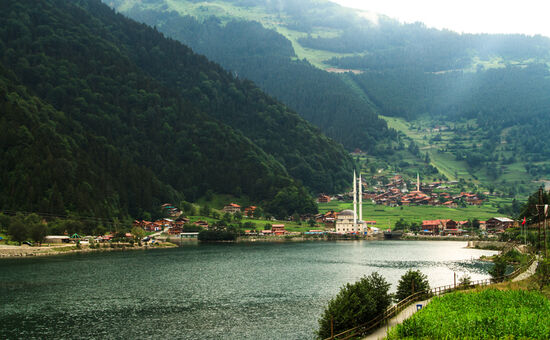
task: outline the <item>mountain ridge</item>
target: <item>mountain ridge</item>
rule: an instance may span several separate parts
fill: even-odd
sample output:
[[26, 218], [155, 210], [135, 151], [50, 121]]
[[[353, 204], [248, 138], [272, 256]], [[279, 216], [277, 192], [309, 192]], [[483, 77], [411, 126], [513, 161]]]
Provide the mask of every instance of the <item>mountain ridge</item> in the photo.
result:
[[[346, 185], [353, 163], [342, 147], [325, 137], [295, 114], [248, 82], [236, 80], [218, 66], [175, 41], [164, 38], [158, 31], [125, 18], [98, 1], [47, 1], [37, 3], [29, 1], [3, 3], [0, 7], [7, 17], [0, 26], [0, 67], [2, 79], [2, 105], [6, 108], [0, 120], [1, 131], [21, 131], [20, 135], [6, 134], [2, 141], [1, 175], [7, 184], [0, 192], [0, 203], [3, 209], [59, 213], [75, 212], [98, 216], [143, 217], [145, 213], [154, 213], [162, 202], [199, 199], [207, 191], [245, 195], [255, 202], [262, 202], [275, 214], [316, 211], [305, 185], [312, 191], [337, 191]], [[34, 178], [27, 168], [13, 165], [40, 159], [41, 147], [52, 148], [47, 140], [59, 140], [62, 146], [50, 152], [63, 166], [45, 164], [43, 172], [34, 167]], [[270, 139], [261, 147], [258, 135], [223, 122], [223, 116], [242, 114]], [[279, 193], [296, 193], [296, 202], [269, 204]], [[55, 128], [46, 131], [50, 135], [39, 144], [32, 137], [48, 125]], [[52, 199], [52, 195], [63, 198], [60, 204], [39, 204]], [[277, 153], [277, 146], [283, 150], [292, 146], [294, 153]], [[14, 143], [24, 145], [23, 151], [14, 154]], [[28, 116], [24, 121], [15, 113], [26, 111]], [[222, 102], [235, 103], [232, 107], [214, 106]], [[37, 183], [30, 188], [25, 185], [31, 177]], [[49, 167], [59, 169], [57, 174], [50, 174]], [[55, 127], [69, 126], [68, 130], [58, 131]], [[24, 196], [27, 188], [36, 194]], [[299, 172], [311, 162], [314, 166]], [[14, 189], [22, 194], [13, 197]]]

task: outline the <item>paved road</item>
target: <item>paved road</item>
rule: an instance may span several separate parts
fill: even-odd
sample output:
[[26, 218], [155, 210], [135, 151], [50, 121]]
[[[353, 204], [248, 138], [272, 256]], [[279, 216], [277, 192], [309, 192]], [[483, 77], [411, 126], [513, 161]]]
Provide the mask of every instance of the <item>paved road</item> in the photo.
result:
[[373, 333], [364, 338], [364, 340], [373, 340], [384, 339], [386, 336], [388, 331], [392, 328], [401, 323], [405, 320], [412, 316], [417, 310], [417, 304], [422, 304], [423, 308], [429, 303], [431, 299], [417, 302], [408, 307], [402, 311], [396, 316], [389, 320], [388, 325], [380, 328]]
[[514, 282], [523, 280], [535, 274], [537, 266], [538, 266], [538, 261], [535, 260], [528, 269], [513, 279], [511, 280]]

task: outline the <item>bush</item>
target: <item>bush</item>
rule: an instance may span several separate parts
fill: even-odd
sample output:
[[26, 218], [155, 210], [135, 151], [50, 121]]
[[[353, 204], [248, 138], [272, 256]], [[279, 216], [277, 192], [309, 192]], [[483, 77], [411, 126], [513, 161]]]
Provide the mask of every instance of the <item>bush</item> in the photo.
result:
[[400, 301], [417, 292], [429, 290], [430, 288], [428, 280], [426, 275], [422, 273], [418, 270], [409, 269], [401, 278], [398, 284], [397, 291], [395, 295], [396, 300]]
[[471, 277], [468, 275], [463, 275], [459, 280], [459, 286], [462, 288], [467, 288], [471, 286], [472, 282]]
[[203, 228], [195, 224], [191, 224], [188, 223], [184, 224], [183, 229], [182, 227], [183, 232], [199, 232], [203, 230]]
[[236, 239], [236, 235], [235, 234], [228, 231], [220, 230], [203, 230], [199, 232], [198, 239], [200, 241], [206, 242], [227, 241], [232, 241]]
[[320, 339], [331, 337], [331, 321], [332, 319], [334, 334], [336, 334], [369, 321], [385, 311], [391, 302], [391, 297], [389, 293], [390, 284], [379, 274], [375, 272], [369, 276], [365, 276], [355, 283], [343, 286], [337, 296], [329, 301], [328, 305], [319, 320], [319, 329], [316, 336]]
[[505, 275], [507, 267], [507, 262], [503, 256], [500, 256], [496, 255], [493, 261], [494, 262], [494, 266], [489, 270], [489, 274], [491, 275], [493, 281], [496, 282], [500, 282], [504, 280], [503, 276]]
[[23, 221], [22, 218], [17, 217], [13, 219], [12, 220], [8, 229], [8, 234], [11, 238], [11, 240], [17, 242], [21, 245], [21, 243], [27, 239], [29, 232], [27, 226]]

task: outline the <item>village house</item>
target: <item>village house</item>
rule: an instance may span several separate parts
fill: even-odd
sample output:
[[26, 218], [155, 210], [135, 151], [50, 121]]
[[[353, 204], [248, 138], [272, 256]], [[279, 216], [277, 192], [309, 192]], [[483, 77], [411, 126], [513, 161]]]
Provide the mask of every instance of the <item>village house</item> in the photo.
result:
[[183, 225], [172, 225], [168, 230], [168, 234], [173, 235], [178, 235], [183, 232]]
[[207, 221], [198, 220], [193, 223], [194, 224], [205, 229], [208, 229], [209, 227], [209, 225]]
[[486, 229], [486, 221], [479, 221], [479, 229], [483, 231], [487, 230]]
[[244, 216], [251, 217], [253, 216], [255, 211], [256, 211], [257, 207], [255, 206], [249, 206], [244, 209]]
[[460, 235], [464, 232], [463, 231], [460, 227], [460, 223], [453, 220], [441, 220], [446, 222], [442, 223], [444, 224], [443, 235]]
[[427, 235], [438, 235], [442, 227], [441, 222], [440, 220], [425, 220], [423, 221], [422, 222], [422, 228], [421, 233]]
[[336, 221], [337, 217], [339, 213], [335, 212], [331, 210], [331, 211], [328, 212], [324, 214], [319, 214], [315, 216], [315, 219], [316, 223], [323, 223], [328, 226], [333, 226]]
[[456, 202], [451, 201], [447, 201], [442, 204], [445, 206], [451, 208], [457, 208], [458, 206]]
[[284, 224], [273, 224], [271, 230], [274, 235], [284, 235], [286, 232], [284, 226]]
[[241, 206], [237, 204], [233, 203], [229, 203], [231, 204], [224, 206], [223, 211], [223, 212], [227, 213], [234, 214], [241, 211]]
[[317, 199], [318, 203], [329, 203], [331, 201], [331, 197], [327, 195], [322, 194], [320, 195], [319, 195]]
[[164, 213], [170, 217], [175, 218], [176, 218], [182, 215], [183, 212], [179, 209], [173, 205], [169, 203], [166, 203], [161, 206], [161, 207]]
[[503, 232], [514, 225], [514, 221], [511, 219], [504, 217], [494, 217], [492, 218], [487, 220], [486, 223], [486, 231], [489, 233], [496, 233]]

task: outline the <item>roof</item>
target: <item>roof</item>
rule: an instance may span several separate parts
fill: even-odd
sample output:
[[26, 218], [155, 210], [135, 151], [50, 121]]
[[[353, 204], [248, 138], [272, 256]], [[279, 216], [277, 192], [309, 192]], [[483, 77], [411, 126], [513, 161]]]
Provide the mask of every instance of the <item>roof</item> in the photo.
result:
[[425, 220], [421, 222], [423, 226], [430, 225], [439, 225], [441, 221], [439, 220]]
[[513, 220], [505, 217], [495, 217], [491, 219], [494, 219], [500, 222], [514, 222]]
[[339, 215], [341, 216], [354, 215], [354, 211], [347, 209], [342, 211], [341, 211]]
[[236, 207], [240, 208], [241, 206], [237, 204], [231, 203], [227, 206]]

